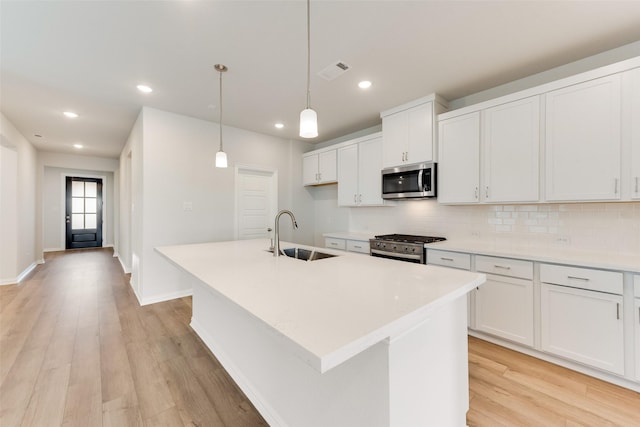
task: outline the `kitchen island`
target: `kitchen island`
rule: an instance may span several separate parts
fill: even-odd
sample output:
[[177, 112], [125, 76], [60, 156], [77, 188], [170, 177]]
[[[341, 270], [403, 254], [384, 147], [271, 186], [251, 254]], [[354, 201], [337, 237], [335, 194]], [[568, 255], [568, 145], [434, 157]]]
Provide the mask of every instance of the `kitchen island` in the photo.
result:
[[[467, 293], [484, 282], [485, 275], [439, 267], [414, 264], [339, 251], [321, 250], [339, 256], [311, 261], [304, 261], [284, 256], [275, 257], [268, 250], [268, 239], [160, 247], [155, 249], [184, 272], [193, 289], [192, 327], [271, 426], [394, 426], [465, 426], [468, 407], [467, 315]], [[282, 242], [281, 248], [308, 247]]]

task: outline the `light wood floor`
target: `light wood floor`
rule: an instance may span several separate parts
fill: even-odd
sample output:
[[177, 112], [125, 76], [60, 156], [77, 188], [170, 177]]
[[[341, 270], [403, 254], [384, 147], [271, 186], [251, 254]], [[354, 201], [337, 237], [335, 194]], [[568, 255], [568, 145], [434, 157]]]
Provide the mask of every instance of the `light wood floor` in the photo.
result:
[[[191, 299], [187, 298], [140, 307], [110, 249], [99, 249], [47, 254], [46, 261], [19, 286], [0, 286], [0, 427], [27, 426], [248, 426], [265, 426], [265, 422], [211, 354], [190, 329]], [[640, 395], [635, 393], [473, 338], [470, 342], [470, 386], [471, 408], [468, 414], [468, 426], [640, 426]]]

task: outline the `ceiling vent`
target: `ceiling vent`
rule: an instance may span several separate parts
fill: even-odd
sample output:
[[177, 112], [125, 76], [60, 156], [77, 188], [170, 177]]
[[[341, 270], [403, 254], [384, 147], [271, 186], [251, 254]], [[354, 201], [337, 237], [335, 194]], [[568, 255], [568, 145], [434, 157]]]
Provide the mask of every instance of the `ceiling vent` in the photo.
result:
[[319, 72], [318, 71], [318, 75], [328, 81], [332, 80], [341, 75], [350, 69], [350, 66], [341, 61], [337, 61]]

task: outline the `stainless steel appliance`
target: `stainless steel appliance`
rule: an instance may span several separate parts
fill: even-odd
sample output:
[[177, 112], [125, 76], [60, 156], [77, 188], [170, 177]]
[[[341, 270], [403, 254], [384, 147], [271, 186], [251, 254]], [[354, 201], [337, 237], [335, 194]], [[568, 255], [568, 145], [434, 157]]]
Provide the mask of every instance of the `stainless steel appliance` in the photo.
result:
[[436, 163], [429, 162], [384, 169], [382, 171], [382, 199], [389, 199], [426, 198], [436, 197], [436, 176], [437, 172]]
[[370, 255], [380, 257], [424, 264], [426, 263], [425, 250], [424, 245], [427, 244], [447, 240], [443, 237], [421, 236], [398, 234], [390, 234], [388, 235], [377, 235], [374, 239], [370, 239]]

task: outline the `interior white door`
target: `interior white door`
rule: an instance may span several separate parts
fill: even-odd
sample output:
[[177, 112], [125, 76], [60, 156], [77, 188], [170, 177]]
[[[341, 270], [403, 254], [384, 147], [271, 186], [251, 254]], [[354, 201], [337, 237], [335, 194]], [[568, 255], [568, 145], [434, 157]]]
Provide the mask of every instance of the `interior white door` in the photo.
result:
[[239, 169], [237, 175], [237, 192], [236, 196], [237, 204], [237, 239], [245, 239], [270, 238], [270, 233], [268, 230], [272, 225], [273, 218], [275, 217], [277, 204], [277, 175], [275, 172], [247, 169]]

